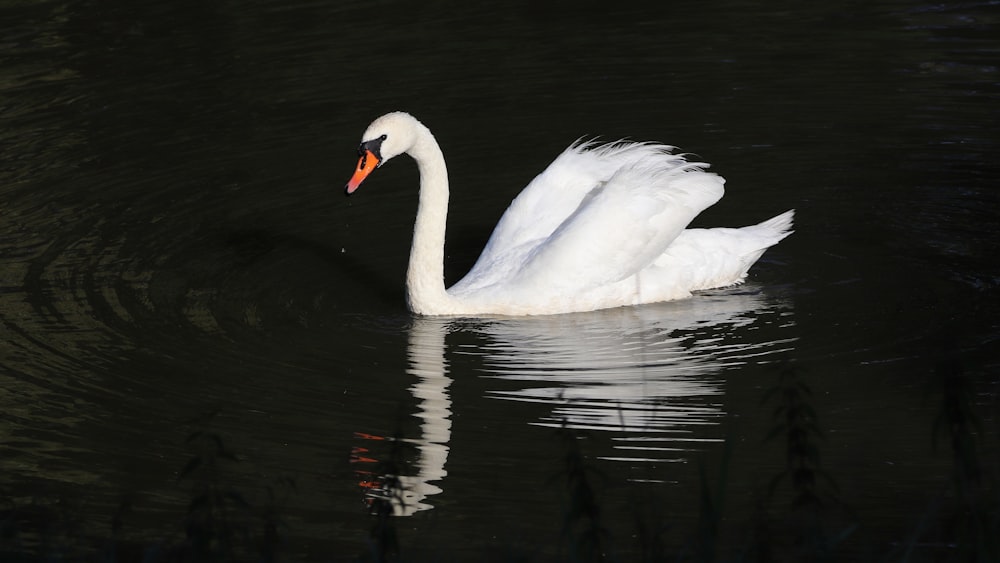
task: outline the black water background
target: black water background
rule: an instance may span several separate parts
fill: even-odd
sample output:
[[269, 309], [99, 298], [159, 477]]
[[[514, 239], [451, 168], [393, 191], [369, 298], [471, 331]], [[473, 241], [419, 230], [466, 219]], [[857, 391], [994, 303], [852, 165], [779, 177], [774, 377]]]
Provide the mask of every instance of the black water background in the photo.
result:
[[[863, 523], [858, 542], [880, 554], [914, 529], [936, 491], [946, 491], [951, 465], [945, 446], [933, 446], [934, 366], [958, 364], [977, 381], [975, 400], [993, 434], [984, 451], [995, 468], [997, 153], [997, 7], [992, 4], [837, 3], [812, 6], [731, 2], [684, 7], [588, 4], [457, 9], [448, 4], [196, 3], [44, 2], [4, 4], [0, 74], [2, 257], [4, 493], [17, 505], [53, 498], [74, 499], [91, 528], [101, 530], [124, 494], [138, 494], [135, 525], [141, 538], [177, 519], [188, 492], [175, 479], [191, 452], [183, 441], [198, 415], [220, 411], [212, 423], [246, 458], [239, 482], [253, 491], [285, 474], [296, 476], [298, 492], [288, 507], [301, 550], [357, 550], [368, 527], [347, 460], [357, 431], [390, 434], [409, 411], [402, 277], [415, 198], [414, 167], [396, 162], [352, 201], [340, 196], [361, 130], [384, 110], [407, 109], [431, 126], [445, 150], [455, 188], [449, 225], [448, 278], [455, 281], [469, 267], [509, 199], [564, 146], [581, 135], [661, 140], [698, 154], [728, 179], [726, 199], [697, 220], [699, 226], [749, 224], [794, 206], [798, 232], [767, 255], [751, 281], [793, 312], [794, 329], [769, 329], [775, 340], [795, 337], [795, 351], [770, 360], [795, 360], [809, 379], [827, 435], [824, 461]], [[495, 384], [467, 376], [451, 388], [456, 411], [448, 492], [414, 534], [461, 551], [488, 543], [536, 545], [559, 533], [526, 531], [559, 517], [558, 495], [544, 484], [559, 459], [551, 435], [524, 432], [538, 409], [483, 399]], [[759, 398], [775, 377], [773, 367], [749, 365], [725, 373], [726, 412], [740, 420], [735, 431], [750, 450], [733, 469], [733, 506], [745, 506], [783, 461], [775, 444], [756, 451], [772, 420]], [[681, 522], [694, 519], [696, 499], [689, 491], [667, 490]], [[622, 515], [635, 492], [622, 484], [607, 496]], [[485, 371], [474, 359], [451, 359], [453, 377]], [[693, 469], [667, 480], [691, 483]]]

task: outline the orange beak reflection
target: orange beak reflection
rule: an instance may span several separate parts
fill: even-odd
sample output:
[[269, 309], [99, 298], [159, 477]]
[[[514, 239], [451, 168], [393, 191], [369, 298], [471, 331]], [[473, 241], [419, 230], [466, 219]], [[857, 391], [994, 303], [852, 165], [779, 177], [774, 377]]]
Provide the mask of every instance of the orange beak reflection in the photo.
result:
[[345, 191], [346, 195], [350, 195], [354, 193], [360, 185], [370, 174], [378, 166], [379, 160], [372, 151], [366, 150], [359, 159], [357, 167], [353, 175], [346, 185]]

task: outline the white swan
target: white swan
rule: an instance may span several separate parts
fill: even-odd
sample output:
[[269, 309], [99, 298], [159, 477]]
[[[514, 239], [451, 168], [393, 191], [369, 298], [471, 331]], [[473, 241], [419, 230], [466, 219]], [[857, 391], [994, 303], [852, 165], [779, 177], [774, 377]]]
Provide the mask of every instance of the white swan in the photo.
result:
[[414, 313], [426, 315], [525, 315], [576, 312], [686, 298], [693, 291], [739, 284], [764, 251], [791, 233], [793, 209], [757, 225], [742, 228], [684, 229], [696, 215], [723, 197], [723, 178], [704, 171], [706, 164], [689, 162], [681, 155], [671, 154], [672, 147], [650, 143], [621, 142], [606, 144], [576, 143], [565, 150], [515, 198], [498, 223], [478, 261], [462, 280], [445, 290], [443, 272], [444, 249], [449, 187], [446, 166], [440, 147], [429, 129], [409, 114], [395, 111], [373, 121], [362, 137], [357, 168], [345, 189], [352, 195], [373, 170], [395, 156], [406, 152], [416, 161], [420, 176], [420, 192], [406, 282], [408, 305]]

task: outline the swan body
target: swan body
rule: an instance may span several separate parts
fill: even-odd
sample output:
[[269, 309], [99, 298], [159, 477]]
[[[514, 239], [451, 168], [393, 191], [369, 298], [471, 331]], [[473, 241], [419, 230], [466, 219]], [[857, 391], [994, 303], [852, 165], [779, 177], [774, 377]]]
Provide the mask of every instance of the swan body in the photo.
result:
[[446, 290], [443, 277], [444, 245], [449, 186], [443, 153], [429, 129], [409, 114], [396, 111], [377, 118], [364, 132], [357, 169], [345, 188], [348, 195], [354, 193], [369, 174], [390, 159], [406, 152], [416, 161], [420, 175], [420, 192], [406, 282], [408, 305], [414, 313], [426, 315], [535, 315], [585, 311], [686, 298], [694, 291], [742, 283], [748, 271], [765, 250], [791, 233], [793, 209], [756, 225], [740, 228], [686, 229], [692, 219], [723, 196], [724, 178], [705, 171], [705, 163], [690, 162], [667, 146], [653, 143], [576, 143], [565, 150], [515, 198], [501, 218], [477, 262], [464, 278]]

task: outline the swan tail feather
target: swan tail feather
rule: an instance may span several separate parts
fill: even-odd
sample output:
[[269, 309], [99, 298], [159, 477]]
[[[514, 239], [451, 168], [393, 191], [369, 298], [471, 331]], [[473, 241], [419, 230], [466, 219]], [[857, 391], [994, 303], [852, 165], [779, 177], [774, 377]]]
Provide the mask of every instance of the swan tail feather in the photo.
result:
[[762, 233], [769, 233], [774, 239], [774, 244], [795, 232], [792, 230], [795, 210], [791, 209], [772, 218], [750, 227], [755, 230], [759, 230]]

